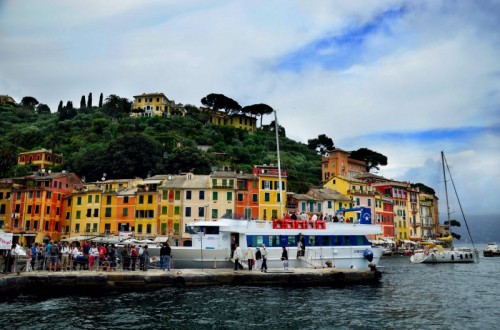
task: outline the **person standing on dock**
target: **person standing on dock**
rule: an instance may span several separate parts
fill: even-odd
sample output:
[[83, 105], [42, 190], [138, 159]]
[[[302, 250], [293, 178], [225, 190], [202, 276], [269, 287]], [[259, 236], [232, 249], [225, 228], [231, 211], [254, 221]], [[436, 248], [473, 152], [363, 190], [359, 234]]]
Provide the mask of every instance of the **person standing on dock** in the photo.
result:
[[160, 257], [161, 267], [164, 272], [167, 268], [169, 272], [170, 270], [170, 263], [171, 249], [168, 243], [169, 242], [164, 242], [160, 250]]
[[264, 245], [263, 243], [260, 249], [261, 255], [262, 257], [262, 261], [261, 272], [267, 272], [267, 260], [268, 252], [266, 249], [265, 243]]
[[141, 253], [140, 269], [144, 271], [147, 271], [149, 260], [149, 256], [148, 245], [144, 245], [142, 255]]
[[289, 267], [288, 260], [288, 253], [285, 246], [282, 247], [282, 252], [281, 259], [283, 263], [283, 266], [285, 271], [288, 270], [288, 265]]
[[262, 263], [262, 255], [260, 250], [257, 246], [255, 256], [256, 262], [256, 266], [255, 264], [256, 269], [261, 269]]
[[234, 256], [234, 264], [235, 262], [234, 270], [243, 269], [243, 267], [241, 263], [240, 262], [243, 258], [243, 254], [241, 248], [238, 246], [240, 245], [236, 243], [235, 245]]
[[255, 252], [251, 245], [249, 245], [247, 250], [246, 253], [247, 260], [248, 264], [248, 268], [250, 272], [251, 271], [253, 266], [253, 264], [255, 261], [256, 255], [255, 257]]

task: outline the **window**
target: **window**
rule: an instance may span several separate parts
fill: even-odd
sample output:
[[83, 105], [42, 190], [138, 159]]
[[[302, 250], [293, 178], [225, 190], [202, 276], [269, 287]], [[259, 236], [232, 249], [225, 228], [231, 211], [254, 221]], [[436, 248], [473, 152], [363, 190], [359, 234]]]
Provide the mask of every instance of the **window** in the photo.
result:
[[332, 207], [332, 201], [327, 201], [327, 206], [330, 210]]
[[76, 219], [81, 219], [81, 211], [79, 210], [77, 211], [76, 212]]
[[129, 202], [129, 197], [127, 196], [126, 195], [123, 199], [123, 203], [126, 204], [130, 203]]
[[152, 204], [153, 202], [153, 195], [148, 195], [148, 204]]
[[177, 215], [181, 214], [180, 213], [180, 207], [179, 206], [175, 206], [174, 210], [174, 214]]
[[44, 226], [44, 230], [47, 231], [49, 230], [49, 221], [45, 221]]
[[99, 215], [99, 209], [95, 208], [97, 209], [94, 209], [93, 217], [98, 217]]
[[144, 196], [142, 195], [140, 196], [139, 197], [139, 204], [144, 204]]
[[99, 203], [99, 195], [95, 195], [95, 200], [94, 198], [95, 203]]
[[46, 214], [50, 215], [50, 206], [47, 206], [46, 209]]
[[271, 181], [267, 180], [263, 180], [262, 183], [262, 189], [270, 189], [271, 187]]
[[142, 233], [142, 224], [139, 224], [138, 227], [138, 233]]
[[123, 215], [124, 217], [128, 216], [128, 208], [124, 208], [123, 211]]
[[191, 200], [192, 198], [192, 191], [188, 190], [186, 192], [186, 198], [187, 200]]
[[371, 206], [371, 199], [368, 199], [367, 201], [367, 205], [370, 206]]
[[265, 193], [264, 196], [264, 200], [265, 202], [269, 202], [270, 200], [270, 193]]
[[213, 201], [217, 201], [218, 199], [218, 192], [214, 191], [216, 192], [212, 192], [212, 199]]
[[227, 192], [227, 201], [232, 201], [232, 192]]
[[252, 197], [252, 202], [257, 203], [258, 201], [258, 194], [253, 194]]
[[204, 217], [205, 215], [205, 210], [204, 212], [205, 208], [203, 207], [198, 207], [198, 217]]
[[98, 225], [99, 224], [95, 223], [93, 225], [93, 231], [95, 234], [98, 230]]
[[29, 214], [33, 213], [32, 212], [32, 205], [28, 205], [27, 212]]
[[175, 198], [173, 199], [178, 200], [180, 200], [181, 193], [180, 195], [181, 192], [179, 191], [175, 191]]
[[105, 210], [105, 217], [111, 217], [111, 208], [109, 207], [108, 206]]
[[92, 210], [91, 209], [87, 209], [86, 216], [87, 218], [91, 217], [91, 212]]
[[167, 206], [162, 206], [162, 215], [166, 215], [167, 214], [167, 210], [168, 210]]
[[205, 191], [199, 191], [199, 198], [200, 200], [204, 200], [205, 198]]
[[80, 229], [80, 224], [77, 223], [75, 226], [75, 233], [79, 233]]
[[237, 196], [237, 200], [238, 202], [242, 202], [244, 199], [244, 195], [242, 193], [238, 193]]
[[77, 205], [81, 205], [82, 203], [82, 197], [80, 196], [78, 197], [77, 198]]
[[149, 234], [151, 233], [151, 224], [147, 224], [146, 227], [146, 233]]
[[229, 187], [232, 188], [234, 187], [234, 179], [229, 179]]
[[110, 196], [106, 196], [106, 204], [109, 205], [112, 203], [112, 197]]
[[88, 195], [88, 202], [89, 204], [92, 203], [92, 195]]
[[191, 207], [186, 207], [185, 210], [185, 216], [187, 217], [191, 217]]
[[218, 210], [216, 209], [212, 209], [211, 213], [212, 217], [212, 219], [218, 219]]

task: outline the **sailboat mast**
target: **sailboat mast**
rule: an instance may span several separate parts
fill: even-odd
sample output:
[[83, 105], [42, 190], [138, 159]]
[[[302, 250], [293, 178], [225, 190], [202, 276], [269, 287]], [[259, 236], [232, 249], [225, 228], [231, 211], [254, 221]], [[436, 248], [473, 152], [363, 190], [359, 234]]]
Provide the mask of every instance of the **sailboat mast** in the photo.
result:
[[277, 113], [274, 109], [275, 123], [276, 142], [277, 148], [277, 160], [278, 172], [278, 176], [279, 184], [278, 182], [279, 190], [279, 201], [280, 213], [279, 218], [283, 216], [282, 187], [281, 165], [280, 160], [279, 136], [278, 128]]
[[[449, 234], [452, 235], [450, 209], [448, 195], [447, 182], [445, 166], [445, 160], [444, 153], [445, 152], [441, 151], [442, 164], [444, 181], [445, 189], [446, 202], [447, 214], [447, 218]], [[450, 242], [451, 246], [449, 247], [453, 248], [453, 238]]]

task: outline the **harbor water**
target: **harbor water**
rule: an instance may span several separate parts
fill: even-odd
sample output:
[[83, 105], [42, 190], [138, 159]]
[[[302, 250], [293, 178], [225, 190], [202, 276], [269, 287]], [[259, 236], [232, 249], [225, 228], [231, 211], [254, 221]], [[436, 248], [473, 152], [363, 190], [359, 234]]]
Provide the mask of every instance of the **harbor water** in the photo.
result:
[[152, 292], [140, 292], [85, 296], [68, 294], [56, 297], [39, 297], [27, 295], [0, 299], [0, 322], [2, 329], [250, 329], [490, 329], [498, 328], [500, 319], [500, 258], [482, 258], [479, 264], [439, 264], [435, 265], [411, 264], [408, 257], [393, 256], [382, 259], [380, 265], [383, 270], [383, 277], [380, 284], [353, 286], [341, 288], [316, 287], [312, 288], [250, 287], [229, 286], [177, 289], [168, 288]]

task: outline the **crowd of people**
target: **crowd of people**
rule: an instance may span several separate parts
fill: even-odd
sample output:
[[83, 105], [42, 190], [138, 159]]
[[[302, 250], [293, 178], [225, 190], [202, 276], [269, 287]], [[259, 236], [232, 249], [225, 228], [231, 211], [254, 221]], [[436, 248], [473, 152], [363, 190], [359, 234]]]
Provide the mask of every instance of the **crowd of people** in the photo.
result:
[[[147, 271], [148, 265], [151, 261], [147, 245], [142, 246], [138, 246], [130, 244], [123, 247], [120, 253], [114, 244], [98, 243], [86, 241], [82, 243], [61, 241], [60, 242], [50, 241], [46, 243], [33, 243], [30, 248], [25, 248], [17, 246], [13, 244], [11, 249], [7, 250], [2, 250], [0, 254], [0, 269], [4, 273], [15, 273], [25, 271], [40, 271], [40, 270], [52, 272], [61, 271], [91, 270], [104, 271], [116, 271], [118, 262], [121, 261], [121, 270], [128, 270], [132, 271], [139, 270]], [[171, 250], [168, 243], [164, 243], [160, 251], [160, 265], [162, 269], [170, 271], [171, 267]], [[18, 252], [20, 247], [23, 253]]]

